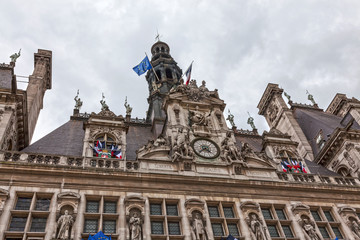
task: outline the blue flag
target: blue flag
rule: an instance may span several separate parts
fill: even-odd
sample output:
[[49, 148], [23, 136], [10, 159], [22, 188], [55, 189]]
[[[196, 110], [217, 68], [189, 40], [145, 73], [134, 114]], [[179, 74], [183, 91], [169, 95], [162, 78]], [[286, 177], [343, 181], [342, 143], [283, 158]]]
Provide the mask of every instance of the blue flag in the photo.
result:
[[152, 69], [152, 67], [149, 60], [147, 56], [139, 63], [141, 64], [139, 64], [132, 69], [139, 75], [139, 76], [146, 72], [147, 70]]
[[92, 236], [90, 234], [88, 240], [111, 240], [111, 236], [106, 236], [103, 232], [99, 231], [98, 233]]

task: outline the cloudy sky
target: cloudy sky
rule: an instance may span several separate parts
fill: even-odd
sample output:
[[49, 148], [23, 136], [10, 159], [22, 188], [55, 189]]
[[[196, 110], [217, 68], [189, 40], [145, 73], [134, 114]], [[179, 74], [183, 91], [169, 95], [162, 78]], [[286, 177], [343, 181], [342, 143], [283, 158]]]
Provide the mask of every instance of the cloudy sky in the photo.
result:
[[[258, 115], [256, 107], [268, 83], [278, 83], [292, 98], [294, 102], [311, 103], [307, 100], [306, 89], [313, 94], [320, 107], [325, 109], [337, 92], [360, 98], [360, 1], [356, 0], [283, 0], [256, 0], [218, 1], [184, 0], [180, 1], [116, 0], [99, 1], [71, 0], [54, 1], [44, 0], [0, 0], [0, 62], [9, 62], [9, 56], [22, 48], [22, 55], [17, 61], [15, 71], [17, 75], [31, 75], [33, 68], [33, 54], [38, 48], [51, 50], [53, 54], [52, 90], [46, 92], [44, 108], [41, 112], [33, 142], [69, 120], [73, 110], [76, 91], [80, 88], [80, 96], [83, 101], [82, 112], [100, 112], [101, 93], [104, 91], [109, 108], [117, 114], [125, 115], [124, 101], [126, 96], [133, 109], [133, 117], [143, 118], [147, 109], [148, 90], [144, 75], [139, 77], [131, 70], [150, 50], [158, 30], [161, 36], [161, 40], [169, 44], [172, 56], [183, 70], [194, 60], [192, 77], [199, 81], [206, 80], [209, 90], [218, 89], [221, 97], [235, 116], [235, 122], [238, 128], [249, 129], [247, 122], [247, 110], [255, 119], [255, 123], [261, 132], [267, 128], [264, 118]], [[19, 83], [20, 87], [25, 88], [26, 84]]]

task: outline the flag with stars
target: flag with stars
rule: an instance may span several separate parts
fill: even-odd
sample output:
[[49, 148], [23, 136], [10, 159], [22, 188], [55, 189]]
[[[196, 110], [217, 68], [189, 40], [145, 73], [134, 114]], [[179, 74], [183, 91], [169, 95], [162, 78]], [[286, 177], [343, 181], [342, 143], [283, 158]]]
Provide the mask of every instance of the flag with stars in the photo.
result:
[[101, 231], [99, 231], [99, 232], [92, 236], [90, 235], [88, 239], [89, 240], [111, 240], [111, 236], [107, 236]]
[[148, 70], [152, 69], [152, 67], [149, 60], [147, 56], [138, 64], [138, 65], [133, 68], [133, 69], [139, 76], [143, 74]]

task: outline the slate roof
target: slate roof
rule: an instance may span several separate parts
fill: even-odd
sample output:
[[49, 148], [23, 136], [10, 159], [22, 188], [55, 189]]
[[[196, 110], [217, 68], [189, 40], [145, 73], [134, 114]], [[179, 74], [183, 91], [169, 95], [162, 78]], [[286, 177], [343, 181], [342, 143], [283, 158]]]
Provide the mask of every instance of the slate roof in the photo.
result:
[[316, 137], [322, 129], [324, 140], [326, 141], [337, 127], [345, 127], [341, 124], [342, 118], [322, 111], [317, 110], [300, 108], [294, 109], [294, 114], [295, 118], [299, 124], [305, 135], [312, 149], [315, 156], [319, 153], [319, 149], [316, 143]]
[[149, 142], [147, 141], [156, 139], [151, 131], [151, 126], [147, 125], [130, 125], [129, 128], [126, 138], [127, 138], [127, 144], [126, 149], [127, 159], [131, 160], [135, 160], [136, 158], [136, 150], [137, 150]]
[[314, 162], [307, 160], [305, 160], [305, 162], [307, 166], [312, 174], [316, 174], [326, 176], [330, 176], [341, 177], [341, 175], [328, 169], [321, 165], [319, 165]]
[[22, 152], [30, 153], [45, 154], [56, 154], [70, 156], [82, 156], [83, 146], [84, 133], [83, 125], [83, 121], [75, 120], [69, 120], [69, 121], [53, 131], [39, 140], [32, 144], [22, 150]]
[[236, 140], [236, 143], [239, 148], [240, 149], [241, 149], [242, 143], [248, 143], [251, 148], [252, 149], [256, 152], [260, 152], [262, 149], [262, 138], [259, 136], [254, 136], [248, 135], [250, 136], [243, 135], [237, 136], [235, 136]]

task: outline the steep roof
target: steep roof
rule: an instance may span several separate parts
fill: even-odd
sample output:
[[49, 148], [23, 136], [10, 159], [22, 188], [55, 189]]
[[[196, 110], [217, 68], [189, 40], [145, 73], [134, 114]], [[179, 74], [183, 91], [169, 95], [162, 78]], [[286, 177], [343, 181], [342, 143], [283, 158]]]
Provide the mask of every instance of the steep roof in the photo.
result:
[[44, 154], [57, 154], [71, 156], [82, 156], [84, 135], [83, 121], [75, 120], [69, 120], [69, 121], [45, 136], [34, 143], [23, 149], [22, 152]]
[[149, 142], [147, 141], [155, 139], [151, 131], [151, 126], [147, 125], [148, 126], [140, 125], [130, 125], [129, 128], [126, 138], [127, 138], [126, 155], [127, 159], [131, 160], [135, 160], [136, 158], [136, 150], [137, 150]]

